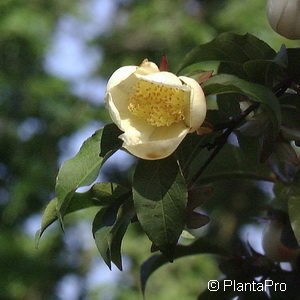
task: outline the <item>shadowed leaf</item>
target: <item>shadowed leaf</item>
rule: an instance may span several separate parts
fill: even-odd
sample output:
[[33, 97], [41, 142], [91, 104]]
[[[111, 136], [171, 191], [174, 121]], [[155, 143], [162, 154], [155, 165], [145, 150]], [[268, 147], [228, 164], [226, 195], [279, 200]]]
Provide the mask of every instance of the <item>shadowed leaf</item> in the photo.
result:
[[151, 241], [172, 261], [173, 250], [184, 227], [185, 211], [187, 199], [187, 192], [184, 179], [180, 171], [177, 163], [173, 157], [170, 157], [162, 160], [152, 161], [140, 160], [137, 165], [134, 176], [133, 187], [133, 194], [134, 204], [139, 222]]
[[109, 207], [102, 208], [95, 217], [93, 224], [93, 233], [97, 247], [103, 259], [109, 268], [111, 269], [111, 262], [113, 262], [121, 271], [122, 269], [121, 246], [122, 240], [129, 224], [135, 213], [133, 209], [133, 203], [128, 198], [123, 204], [117, 203]]
[[295, 151], [291, 145], [287, 142], [277, 142], [274, 151], [268, 159], [268, 163], [269, 163], [273, 171], [278, 177], [282, 181], [285, 183], [292, 183], [296, 174], [299, 169], [299, 160], [297, 155]]

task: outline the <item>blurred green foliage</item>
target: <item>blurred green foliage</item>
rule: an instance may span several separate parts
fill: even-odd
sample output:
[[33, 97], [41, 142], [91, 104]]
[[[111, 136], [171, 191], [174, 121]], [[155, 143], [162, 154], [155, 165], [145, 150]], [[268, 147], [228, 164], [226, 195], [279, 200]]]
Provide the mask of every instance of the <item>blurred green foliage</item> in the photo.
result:
[[1, 271], [0, 280], [1, 299], [50, 299], [55, 293], [56, 285], [64, 275], [70, 272], [80, 272], [81, 265], [75, 266], [67, 261], [59, 258], [64, 252], [66, 246], [61, 236], [57, 233], [38, 250], [34, 250], [33, 237], [24, 231], [28, 218], [39, 214], [53, 192], [59, 154], [58, 144], [62, 137], [68, 136], [88, 122], [96, 118], [99, 108], [94, 108], [71, 94], [69, 88], [68, 83], [52, 76], [45, 71], [43, 64], [55, 27], [60, 16], [73, 10], [73, 5], [67, 1], [53, 1], [47, 4], [43, 1], [23, 1], [13, 0], [0, 2], [0, 138], [1, 142], [0, 153], [0, 216], [1, 220], [0, 241], [0, 267]]
[[[64, 238], [55, 229], [42, 243], [38, 250], [34, 250], [34, 238], [24, 230], [27, 219], [40, 213], [53, 194], [60, 152], [59, 142], [93, 120], [108, 120], [102, 106], [97, 106], [80, 99], [72, 94], [68, 83], [48, 73], [44, 66], [45, 57], [58, 22], [64, 14], [80, 15], [79, 2], [63, 0], [46, 1], [40, 0], [1, 0], [0, 5], [0, 215], [1, 220], [0, 239], [0, 299], [61, 299], [54, 290], [65, 274], [77, 274], [85, 278], [93, 253], [85, 252], [80, 248], [69, 254]], [[138, 65], [145, 57], [158, 63], [163, 54], [167, 54], [172, 71], [176, 69], [185, 54], [196, 45], [208, 41], [221, 32], [230, 31], [241, 33], [250, 32], [265, 40], [277, 49], [283, 42], [290, 46], [297, 44], [280, 37], [272, 31], [266, 21], [264, 9], [265, 3], [261, 0], [196, 1], [172, 0], [157, 0], [149, 1], [134, 0], [116, 2], [117, 8], [112, 28], [89, 43], [98, 47], [103, 53], [102, 63], [98, 67], [97, 75], [108, 77], [114, 70], [123, 65]], [[239, 239], [238, 232], [242, 225], [252, 222], [251, 216], [259, 214], [258, 206], [249, 206], [249, 196], [257, 203], [264, 203], [265, 196], [256, 185], [243, 186], [235, 181], [224, 181], [216, 186], [216, 192], [206, 209], [216, 221], [211, 232], [221, 238], [227, 245]], [[208, 280], [217, 278], [219, 274], [216, 261], [212, 257], [194, 256], [162, 268], [150, 280], [147, 293], [150, 299], [193, 299], [205, 288]], [[126, 275], [115, 278], [108, 289], [115, 299], [122, 300], [140, 298], [138, 273], [139, 264], [148, 257], [150, 244], [142, 234], [139, 228], [133, 227], [124, 244], [124, 252], [128, 261]], [[82, 290], [78, 298], [99, 299], [108, 291], [103, 286], [93, 291]], [[71, 255], [80, 255], [76, 265], [65, 258]], [[109, 176], [119, 182], [126, 182], [127, 178], [115, 176], [112, 171]], [[77, 217], [68, 219], [67, 225], [72, 226]], [[31, 134], [25, 131], [29, 126]]]

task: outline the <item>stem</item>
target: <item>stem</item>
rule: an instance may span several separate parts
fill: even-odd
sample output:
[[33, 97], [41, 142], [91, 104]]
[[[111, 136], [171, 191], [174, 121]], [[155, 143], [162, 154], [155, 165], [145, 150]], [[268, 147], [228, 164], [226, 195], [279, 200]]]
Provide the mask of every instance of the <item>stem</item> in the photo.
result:
[[226, 179], [230, 178], [231, 179], [246, 179], [260, 181], [265, 181], [275, 183], [277, 182], [276, 178], [266, 176], [257, 174], [252, 172], [243, 172], [235, 171], [233, 172], [224, 172], [216, 175], [206, 176], [203, 179], [199, 180], [199, 183], [204, 184]]
[[[204, 164], [192, 178], [188, 186], [192, 188], [196, 182], [211, 162], [217, 155], [225, 145], [229, 136], [240, 123], [244, 120], [246, 116], [259, 107], [260, 103], [255, 103], [247, 108], [237, 119], [227, 122], [228, 123], [219, 124], [217, 130], [222, 130], [226, 128], [224, 132], [220, 137], [216, 138], [215, 143], [211, 145], [207, 145], [209, 149], [214, 149], [212, 153], [208, 158]], [[286, 90], [290, 87], [293, 79], [289, 78], [276, 85], [273, 89], [274, 94], [278, 97], [284, 94]]]
[[191, 179], [189, 184], [189, 188], [192, 188], [195, 184], [196, 182], [211, 162], [217, 155], [219, 153], [226, 143], [229, 136], [240, 123], [252, 112], [259, 107], [260, 103], [255, 103], [247, 108], [237, 119], [233, 120], [229, 127], [228, 127], [220, 137], [216, 138], [215, 144], [213, 148], [215, 148], [204, 164], [198, 171]]

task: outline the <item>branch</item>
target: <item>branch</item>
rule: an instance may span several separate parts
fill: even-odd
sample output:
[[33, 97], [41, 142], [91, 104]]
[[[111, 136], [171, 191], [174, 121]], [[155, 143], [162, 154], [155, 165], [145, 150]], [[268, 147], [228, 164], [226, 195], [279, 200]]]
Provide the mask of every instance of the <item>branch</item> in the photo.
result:
[[247, 108], [244, 112], [242, 112], [240, 116], [231, 122], [229, 126], [224, 132], [221, 136], [217, 137], [215, 142], [214, 145], [210, 145], [211, 149], [215, 148], [204, 164], [192, 178], [189, 184], [189, 188], [192, 188], [196, 182], [211, 162], [225, 145], [229, 136], [242, 122], [249, 114], [258, 108], [260, 104], [259, 103], [255, 103]]

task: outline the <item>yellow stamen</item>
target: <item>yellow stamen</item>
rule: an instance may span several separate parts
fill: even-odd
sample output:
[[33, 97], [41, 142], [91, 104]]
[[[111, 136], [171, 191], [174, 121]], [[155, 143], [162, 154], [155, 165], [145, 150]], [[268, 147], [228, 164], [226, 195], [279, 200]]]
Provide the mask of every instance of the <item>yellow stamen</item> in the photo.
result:
[[144, 120], [151, 125], [159, 127], [162, 126], [167, 126], [185, 119], [185, 115], [186, 97], [187, 93], [183, 90], [175, 87], [166, 86], [158, 83], [155, 83], [140, 79], [133, 89], [134, 91], [129, 97], [129, 103], [128, 108], [131, 113]]

